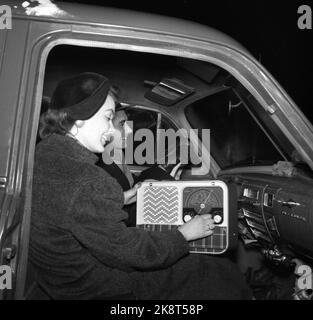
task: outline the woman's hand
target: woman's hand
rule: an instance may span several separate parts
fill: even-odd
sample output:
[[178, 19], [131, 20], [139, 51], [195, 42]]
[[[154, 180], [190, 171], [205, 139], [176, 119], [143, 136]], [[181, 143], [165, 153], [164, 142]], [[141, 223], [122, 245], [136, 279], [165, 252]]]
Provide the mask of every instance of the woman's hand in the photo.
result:
[[192, 219], [178, 228], [178, 229], [183, 235], [187, 241], [190, 241], [195, 240], [209, 236], [213, 234], [213, 230], [215, 227], [214, 220], [213, 220], [211, 215], [209, 214], [203, 214], [201, 215], [197, 215]]
[[124, 205], [128, 205], [133, 203], [136, 202], [136, 197], [138, 188], [141, 186], [141, 183], [138, 183], [135, 185], [130, 189], [124, 192]]

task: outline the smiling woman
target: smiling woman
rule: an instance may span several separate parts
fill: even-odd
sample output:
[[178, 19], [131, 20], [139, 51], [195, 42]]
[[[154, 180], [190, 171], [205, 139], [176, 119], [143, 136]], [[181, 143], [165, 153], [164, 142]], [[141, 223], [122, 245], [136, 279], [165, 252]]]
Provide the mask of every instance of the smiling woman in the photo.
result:
[[[100, 131], [103, 132], [98, 140], [103, 140], [103, 145], [107, 142], [113, 131], [112, 120], [115, 108], [115, 95], [110, 87], [108, 80], [104, 77], [95, 73], [84, 73], [61, 82], [55, 90], [48, 108], [47, 112], [43, 113], [41, 117], [41, 123], [39, 129], [40, 137], [44, 138], [54, 133], [73, 136], [83, 144], [87, 143], [84, 132], [94, 126]], [[89, 146], [95, 152], [100, 149], [104, 149], [102, 144], [102, 148], [99, 146]], [[107, 97], [104, 103], [103, 102], [105, 97]]]

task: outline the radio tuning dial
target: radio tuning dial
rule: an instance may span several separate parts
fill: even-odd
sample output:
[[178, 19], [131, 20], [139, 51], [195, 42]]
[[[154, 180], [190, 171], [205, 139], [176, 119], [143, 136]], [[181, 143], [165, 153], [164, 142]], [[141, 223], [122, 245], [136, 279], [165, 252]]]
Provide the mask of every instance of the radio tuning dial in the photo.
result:
[[219, 215], [215, 215], [213, 219], [215, 223], [218, 223], [216, 224], [221, 223], [222, 219], [223, 218]]

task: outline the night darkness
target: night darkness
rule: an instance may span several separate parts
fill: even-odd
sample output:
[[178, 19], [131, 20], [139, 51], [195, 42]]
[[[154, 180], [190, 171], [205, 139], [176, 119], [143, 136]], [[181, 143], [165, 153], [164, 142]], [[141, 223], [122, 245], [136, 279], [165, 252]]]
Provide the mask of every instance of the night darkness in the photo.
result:
[[311, 121], [313, 124], [313, 106], [311, 101], [313, 92], [313, 30], [300, 30], [297, 26], [297, 22], [300, 15], [297, 12], [298, 7], [303, 4], [309, 5], [313, 10], [313, 1], [292, 1], [288, 2], [266, 1], [221, 0], [213, 1], [184, 0], [178, 1], [163, 1], [150, 0], [144, 1], [134, 0], [130, 1], [120, 0], [106, 0], [102, 1], [96, 0], [65, 1], [65, 2], [87, 3], [154, 13], [181, 18], [194, 21], [211, 26], [233, 37], [242, 44], [272, 73]]

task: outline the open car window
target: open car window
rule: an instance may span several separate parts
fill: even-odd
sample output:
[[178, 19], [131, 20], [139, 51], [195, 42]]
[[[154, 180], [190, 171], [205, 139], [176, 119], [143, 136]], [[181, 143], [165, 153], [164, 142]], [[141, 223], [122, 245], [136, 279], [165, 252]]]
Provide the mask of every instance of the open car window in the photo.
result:
[[262, 108], [250, 95], [249, 100], [244, 96], [240, 95], [237, 91], [229, 88], [199, 100], [186, 107], [185, 114], [187, 119], [193, 128], [198, 129], [210, 129], [211, 153], [214, 158], [222, 169], [239, 166], [271, 165], [279, 161], [290, 160], [294, 155], [293, 149], [281, 132], [277, 132], [277, 127], [273, 126], [267, 117], [267, 123], [262, 122]]
[[210, 129], [211, 143], [211, 151], [222, 169], [230, 166], [245, 165], [254, 165], [260, 163], [267, 163], [271, 164], [284, 159], [261, 129], [256, 125], [254, 120], [247, 110], [242, 101], [239, 100], [231, 90], [226, 90], [214, 95], [210, 96], [198, 101], [191, 105], [186, 109], [186, 115], [190, 122], [193, 128], [203, 129], [207, 128]]

